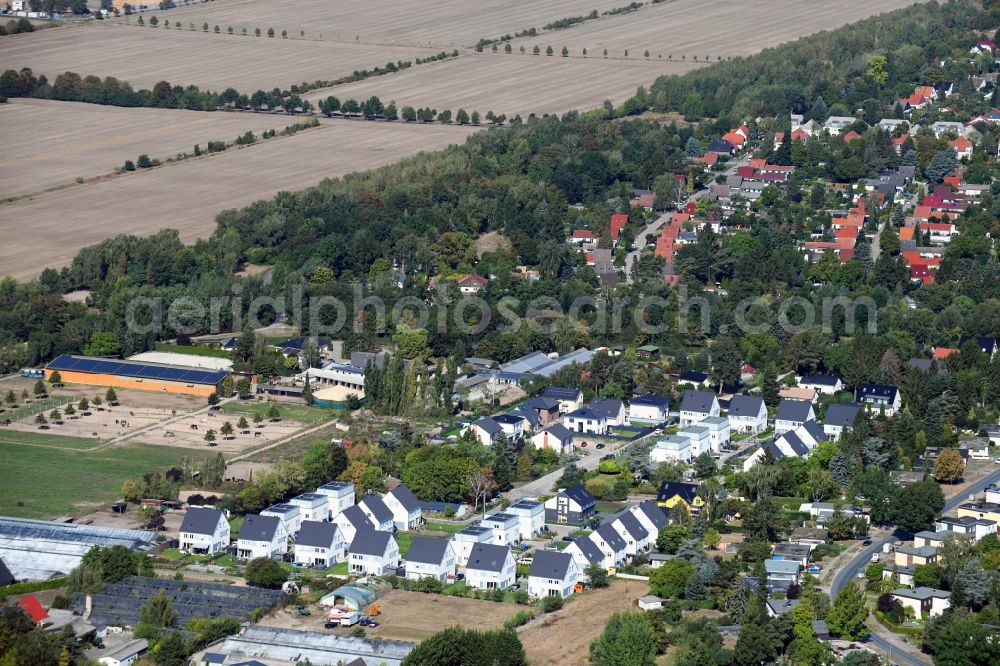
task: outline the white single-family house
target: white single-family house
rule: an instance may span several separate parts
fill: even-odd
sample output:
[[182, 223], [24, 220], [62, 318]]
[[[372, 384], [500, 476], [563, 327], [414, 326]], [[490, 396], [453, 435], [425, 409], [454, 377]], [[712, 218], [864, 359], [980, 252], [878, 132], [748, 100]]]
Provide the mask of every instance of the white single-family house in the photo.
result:
[[860, 410], [860, 406], [853, 404], [836, 404], [828, 406], [824, 420], [823, 427], [824, 432], [831, 441], [838, 441], [845, 431], [851, 428], [857, 415]]
[[577, 485], [562, 490], [552, 497], [545, 501], [545, 523], [576, 524], [582, 524], [590, 520], [596, 512], [596, 498], [581, 485]]
[[575, 586], [579, 578], [579, 570], [573, 557], [567, 553], [554, 550], [538, 550], [534, 553], [528, 576], [528, 591], [530, 595], [540, 598], [551, 596], [567, 597], [573, 594]]
[[278, 517], [251, 514], [245, 516], [237, 542], [237, 557], [243, 560], [264, 557], [274, 558], [283, 556], [288, 551], [288, 533], [282, 521]]
[[935, 522], [935, 530], [938, 532], [948, 532], [956, 534], [965, 534], [970, 535], [977, 541], [988, 535], [997, 533], [997, 525], [996, 521], [983, 518], [977, 518], [970, 516], [964, 516], [962, 517], [940, 517]]
[[364, 497], [361, 502], [357, 505], [366, 516], [377, 531], [383, 531], [392, 532], [394, 528], [394, 515], [380, 496], [373, 494], [369, 494]]
[[768, 583], [778, 587], [786, 587], [790, 585], [796, 585], [799, 583], [801, 566], [798, 561], [778, 560], [770, 559], [764, 561], [764, 566]]
[[457, 532], [452, 536], [451, 543], [456, 555], [458, 566], [465, 567], [467, 563], [472, 550], [475, 545], [485, 543], [491, 543], [493, 536], [493, 530], [479, 525], [470, 525]]
[[719, 453], [724, 446], [729, 444], [731, 437], [731, 425], [728, 417], [715, 416], [711, 416], [699, 422], [695, 427], [699, 427], [708, 429], [709, 439], [709, 450], [713, 453]]
[[304, 493], [289, 500], [288, 503], [299, 508], [302, 522], [307, 521], [328, 521], [330, 516], [330, 509], [329, 496], [319, 493]]
[[348, 507], [334, 517], [333, 523], [337, 525], [341, 532], [345, 541], [349, 543], [352, 542], [357, 531], [369, 529], [374, 529], [374, 525], [368, 518], [359, 505], [353, 505]]
[[779, 403], [776, 414], [774, 431], [776, 436], [780, 435], [797, 428], [807, 421], [815, 419], [815, 413], [811, 402], [803, 400], [784, 399]]
[[840, 379], [834, 375], [822, 374], [816, 374], [818, 375], [804, 376], [797, 382], [800, 387], [812, 389], [819, 393], [832, 395], [843, 390], [843, 385]]
[[941, 614], [950, 607], [950, 592], [922, 586], [912, 589], [897, 589], [890, 593], [891, 598], [900, 602], [905, 608], [909, 608], [917, 619], [924, 616], [935, 617]]
[[580, 537], [569, 544], [569, 546], [562, 551], [568, 554], [573, 558], [580, 573], [581, 577], [585, 577], [584, 572], [588, 566], [595, 564], [604, 569], [608, 569], [608, 559], [594, 541], [588, 537]]
[[605, 523], [590, 534], [581, 538], [590, 539], [602, 553], [603, 559], [602, 565], [608, 568], [620, 566], [626, 559], [626, 542], [611, 525]]
[[667, 461], [677, 461], [685, 463], [689, 463], [693, 457], [692, 455], [691, 440], [686, 437], [678, 435], [674, 435], [658, 440], [650, 450], [649, 457], [652, 466], [656, 466]]
[[280, 503], [271, 506], [261, 511], [260, 516], [272, 516], [281, 520], [289, 536], [294, 536], [298, 531], [302, 521], [302, 516], [299, 507], [288, 503]]
[[368, 575], [382, 575], [395, 569], [399, 564], [400, 555], [398, 545], [392, 534], [387, 531], [378, 531], [369, 529], [357, 531], [348, 550], [349, 570], [353, 573], [358, 573]]
[[514, 584], [516, 576], [516, 563], [509, 547], [483, 543], [477, 543], [472, 548], [466, 566], [466, 586], [476, 589], [505, 589]]
[[320, 486], [316, 491], [317, 494], [323, 494], [328, 497], [329, 509], [329, 516], [326, 520], [331, 520], [348, 507], [355, 505], [355, 487], [351, 482], [333, 481]]
[[632, 557], [648, 552], [655, 542], [657, 534], [652, 534], [639, 520], [632, 512], [625, 510], [609, 518], [606, 522], [612, 526], [625, 541], [626, 545], [626, 556]]
[[501, 424], [491, 417], [484, 417], [472, 423], [469, 427], [475, 439], [481, 444], [485, 446], [492, 446], [496, 439], [503, 431]]
[[862, 384], [858, 386], [857, 399], [858, 402], [868, 405], [869, 409], [876, 412], [884, 411], [885, 416], [892, 416], [901, 406], [901, 401], [900, 394], [897, 387], [887, 385], [873, 384]]
[[535, 448], [539, 450], [544, 449], [551, 449], [560, 454], [568, 454], [573, 452], [573, 433], [566, 427], [560, 423], [552, 423], [552, 424], [536, 433], [531, 437], [531, 441]]
[[431, 578], [444, 582], [454, 575], [457, 563], [457, 557], [451, 543], [447, 540], [416, 536], [413, 540], [405, 560], [405, 577], [412, 580]]
[[734, 396], [730, 401], [728, 413], [731, 429], [738, 433], [757, 434], [767, 429], [768, 415], [766, 405], [761, 397], [740, 394]]
[[222, 511], [217, 509], [195, 507], [188, 509], [182, 522], [179, 532], [179, 546], [181, 550], [197, 554], [212, 554], [225, 551], [229, 546], [231, 539], [230, 525]]
[[681, 403], [680, 412], [680, 423], [681, 427], [692, 425], [708, 417], [720, 415], [720, 406], [716, 396], [713, 392], [689, 390], [684, 393]]
[[652, 534], [654, 544], [660, 529], [668, 524], [668, 516], [667, 509], [658, 505], [656, 501], [652, 500], [647, 500], [635, 505], [631, 506], [628, 510], [633, 513], [643, 526]]
[[517, 515], [506, 513], [495, 513], [484, 518], [480, 523], [480, 526], [493, 530], [493, 535], [491, 541], [492, 544], [507, 546], [517, 543], [521, 539], [520, 526], [520, 521]]
[[501, 427], [501, 430], [510, 442], [518, 442], [523, 439], [527, 431], [525, 417], [512, 414], [497, 414], [490, 418]]
[[647, 421], [656, 423], [664, 421], [668, 418], [670, 403], [669, 398], [650, 393], [631, 399], [628, 408], [628, 417], [630, 421]]
[[605, 415], [588, 407], [575, 410], [566, 414], [562, 418], [562, 423], [569, 430], [575, 433], [597, 435], [602, 435], [607, 434], [609, 426]]
[[302, 524], [293, 547], [295, 562], [304, 566], [313, 566], [328, 567], [335, 563], [343, 561], [345, 557], [347, 544], [336, 524], [330, 522], [310, 520], [305, 520]]
[[583, 407], [583, 392], [579, 388], [553, 387], [550, 386], [543, 390], [542, 397], [554, 399], [559, 402], [559, 411], [563, 413], [568, 413]]
[[517, 501], [506, 508], [504, 513], [516, 516], [519, 522], [519, 530], [521, 539], [529, 539], [541, 533], [545, 528], [545, 511], [544, 504], [536, 500], [525, 498]]
[[419, 501], [405, 484], [401, 484], [384, 495], [382, 499], [393, 515], [393, 523], [397, 530], [403, 531], [416, 529], [420, 526], [422, 519], [422, 509]]
[[594, 411], [604, 416], [608, 427], [618, 427], [628, 424], [628, 415], [625, 404], [620, 400], [609, 398], [600, 398], [590, 402], [590, 408]]
[[702, 425], [707, 418], [694, 424], [685, 427], [678, 431], [676, 436], [687, 438], [691, 444], [691, 453], [692, 457], [698, 457], [702, 452], [711, 452], [711, 437], [712, 431], [709, 427]]

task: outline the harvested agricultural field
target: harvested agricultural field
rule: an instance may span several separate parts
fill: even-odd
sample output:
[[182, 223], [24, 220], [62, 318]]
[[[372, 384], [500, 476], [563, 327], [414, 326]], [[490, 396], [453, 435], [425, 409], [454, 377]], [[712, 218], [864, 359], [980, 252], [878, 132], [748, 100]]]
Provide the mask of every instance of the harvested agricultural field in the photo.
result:
[[469, 112], [476, 109], [482, 115], [491, 110], [498, 114], [560, 113], [573, 109], [584, 110], [599, 107], [606, 98], [619, 104], [633, 94], [639, 85], [649, 85], [660, 75], [674, 73], [680, 74], [698, 67], [695, 63], [626, 61], [538, 56], [515, 54], [474, 53], [427, 67], [416, 68], [392, 76], [366, 80], [312, 93], [306, 97], [314, 102], [334, 93], [341, 101], [352, 97], [359, 100], [375, 95], [384, 100], [395, 100], [397, 105], [428, 106], [438, 110], [463, 108]]
[[316, 184], [322, 179], [375, 168], [422, 151], [436, 150], [460, 142], [477, 129], [452, 126], [335, 120], [296, 135], [141, 172], [136, 172], [7, 204], [0, 205], [0, 229], [6, 241], [0, 249], [1, 272], [25, 279], [36, 275], [46, 266], [67, 266], [80, 248], [100, 242], [118, 233], [148, 235], [165, 228], [179, 230], [182, 239], [189, 242], [214, 232], [216, 215], [223, 209], [241, 207], [255, 200], [266, 199], [283, 190], [297, 190]]
[[335, 79], [361, 69], [369, 69], [399, 60], [413, 60], [436, 52], [427, 49], [302, 40], [207, 33], [196, 31], [130, 26], [108, 22], [10, 36], [0, 41], [0, 62], [6, 68], [30, 67], [36, 75], [45, 73], [52, 81], [60, 72], [73, 71], [81, 75], [112, 76], [129, 83], [135, 88], [150, 88], [163, 79], [175, 85], [196, 85], [203, 89], [220, 91], [230, 86], [248, 95], [259, 89], [286, 88], [296, 83]]
[[648, 49], [651, 60], [672, 55], [674, 60], [682, 58], [716, 61], [719, 56], [744, 56], [821, 31], [831, 30], [873, 15], [917, 4], [912, 0], [839, 0], [835, 2], [804, 2], [800, 0], [746, 0], [737, 4], [727, 0], [676, 0], [646, 7], [638, 11], [582, 23], [566, 30], [512, 41], [515, 51], [523, 45], [529, 53], [536, 44], [544, 51], [550, 44], [558, 54], [565, 45], [573, 56], [579, 56], [586, 47], [591, 58], [607, 49], [610, 57], [623, 57], [627, 49], [630, 60], [641, 61]]
[[248, 130], [258, 134], [264, 130], [283, 127], [288, 123], [285, 116], [249, 113], [205, 112], [144, 108], [126, 108], [57, 101], [16, 98], [0, 108], [0, 123], [8, 127], [33, 127], [31, 132], [4, 132], [4, 159], [0, 165], [0, 198], [39, 192], [52, 187], [73, 183], [76, 177], [89, 178], [113, 172], [128, 159], [135, 161], [139, 153], [163, 160], [183, 152], [192, 154], [195, 143], [205, 149], [207, 141], [231, 141]]
[[537, 28], [556, 20], [589, 14], [593, 10], [603, 11], [629, 3], [621, 0], [487, 0], [471, 3], [460, 0], [424, 0], [402, 3], [391, 0], [369, 0], [365, 2], [331, 2], [327, 0], [299, 0], [291, 12], [287, 5], [269, 0], [215, 0], [209, 3], [198, 3], [168, 11], [146, 11], [146, 20], [154, 13], [162, 20], [180, 21], [185, 26], [193, 22], [198, 29], [207, 21], [213, 28], [217, 23], [224, 32], [230, 24], [235, 30], [273, 27], [279, 35], [285, 29], [292, 38], [304, 31], [307, 39], [317, 38], [380, 43], [445, 47], [473, 46], [481, 37], [494, 38], [532, 27]]

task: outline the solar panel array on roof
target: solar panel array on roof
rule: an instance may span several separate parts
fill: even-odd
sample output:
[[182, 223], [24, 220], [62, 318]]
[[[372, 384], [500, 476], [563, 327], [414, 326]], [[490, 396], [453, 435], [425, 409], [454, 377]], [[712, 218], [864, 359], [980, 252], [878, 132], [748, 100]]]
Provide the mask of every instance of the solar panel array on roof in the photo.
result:
[[47, 365], [47, 369], [54, 370], [115, 375], [139, 378], [201, 384], [217, 384], [231, 373], [225, 371], [214, 371], [187, 367], [169, 366], [120, 360], [103, 359], [69, 355], [61, 355]]

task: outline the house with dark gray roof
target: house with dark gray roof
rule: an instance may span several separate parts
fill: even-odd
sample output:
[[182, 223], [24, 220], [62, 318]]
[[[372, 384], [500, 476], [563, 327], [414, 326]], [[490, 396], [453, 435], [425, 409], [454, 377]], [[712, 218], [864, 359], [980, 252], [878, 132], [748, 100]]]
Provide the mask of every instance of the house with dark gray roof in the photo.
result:
[[398, 545], [391, 533], [384, 531], [368, 530], [357, 530], [348, 552], [349, 571], [353, 573], [367, 575], [381, 575], [395, 570], [399, 563], [400, 555]]
[[405, 559], [405, 577], [412, 580], [418, 580], [424, 578], [432, 578], [444, 582], [454, 575], [457, 563], [457, 556], [450, 542], [445, 539], [430, 538], [417, 536], [413, 540]]
[[590, 534], [582, 538], [591, 539], [602, 553], [604, 558], [602, 564], [606, 568], [617, 567], [624, 563], [627, 557], [626, 551], [627, 545], [625, 541], [610, 524], [605, 523]]
[[896, 386], [864, 383], [859, 385], [857, 393], [857, 401], [868, 406], [868, 408], [876, 412], [883, 412], [887, 416], [892, 416], [901, 406], [901, 398]]
[[558, 453], [568, 454], [573, 452], [573, 443], [574, 437], [572, 432], [560, 423], [556, 422], [534, 434], [531, 438], [531, 443], [538, 449], [551, 449]]
[[590, 408], [596, 412], [604, 416], [608, 427], [617, 427], [627, 424], [627, 413], [624, 403], [620, 400], [609, 398], [600, 398], [590, 402]]
[[521, 409], [534, 411], [538, 415], [539, 421], [539, 425], [543, 426], [558, 421], [560, 410], [560, 401], [554, 397], [538, 396], [527, 398], [521, 405]]
[[13, 584], [16, 580], [2, 559], [0, 559], [0, 587], [2, 587]]
[[768, 417], [767, 408], [762, 398], [743, 394], [736, 394], [729, 401], [728, 416], [731, 428], [734, 432], [741, 433], [757, 434], [766, 430]]
[[628, 510], [632, 512], [640, 522], [653, 536], [654, 544], [660, 529], [668, 524], [668, 509], [660, 506], [653, 500], [647, 500], [632, 506]]
[[374, 529], [374, 525], [359, 505], [350, 505], [334, 517], [333, 521], [339, 528], [346, 542], [350, 543], [358, 530]]
[[851, 428], [857, 415], [860, 410], [860, 406], [853, 404], [836, 404], [828, 406], [823, 425], [824, 432], [830, 440], [834, 441], [839, 440], [845, 430]]
[[467, 586], [477, 589], [505, 589], [514, 584], [516, 576], [516, 566], [514, 558], [508, 547], [485, 543], [477, 543], [472, 548], [466, 566], [466, 580]]
[[655, 542], [657, 534], [652, 534], [631, 511], [625, 510], [608, 518], [605, 522], [615, 529], [626, 543], [626, 556], [631, 557], [648, 552]]
[[583, 572], [590, 564], [597, 564], [603, 568], [605, 565], [605, 555], [589, 537], [581, 537], [571, 542], [564, 552], [572, 556], [575, 562], [580, 575], [584, 576]]
[[242, 559], [252, 559], [260, 557], [274, 558], [283, 556], [288, 551], [288, 533], [282, 521], [277, 517], [251, 514], [244, 517], [237, 542], [237, 558]]
[[535, 550], [528, 576], [528, 593], [534, 597], [543, 598], [549, 596], [567, 597], [573, 594], [580, 573], [573, 557], [569, 554], [556, 550]]
[[774, 431], [777, 436], [797, 428], [807, 421], [815, 419], [815, 413], [811, 402], [804, 400], [783, 399], [778, 406], [775, 419], [775, 426]]
[[403, 531], [417, 529], [422, 522], [422, 507], [420, 502], [405, 484], [401, 484], [382, 496], [383, 502], [392, 513], [395, 529]]
[[293, 546], [295, 562], [304, 566], [311, 566], [328, 567], [345, 559], [347, 544], [336, 524], [322, 521], [307, 520], [302, 523], [299, 533]]
[[545, 502], [545, 519], [547, 523], [576, 524], [584, 524], [592, 518], [596, 511], [596, 498], [592, 495], [581, 485], [576, 485], [562, 490]]
[[720, 415], [720, 406], [716, 395], [712, 392], [692, 390], [687, 390], [683, 395], [680, 408], [680, 425], [684, 427], [695, 424], [708, 417]]
[[230, 526], [222, 510], [198, 507], [188, 508], [179, 531], [179, 548], [184, 551], [200, 554], [212, 554], [225, 551], [230, 546], [231, 536]]
[[568, 413], [582, 407], [583, 403], [583, 392], [579, 388], [559, 387], [551, 386], [544, 389], [542, 395], [543, 398], [550, 398], [559, 401], [559, 409], [561, 413]]
[[357, 505], [367, 517], [377, 531], [384, 531], [391, 532], [394, 528], [394, 515], [381, 496], [374, 494], [369, 494], [364, 497], [361, 502]]
[[502, 425], [491, 417], [484, 417], [472, 423], [469, 427], [477, 441], [486, 446], [492, 446], [496, 439], [503, 431]]
[[982, 353], [992, 360], [997, 350], [997, 342], [994, 337], [986, 336], [974, 336], [964, 335], [960, 337], [958, 348], [961, 349], [967, 342], [974, 341]]
[[666, 397], [650, 393], [636, 397], [631, 400], [628, 407], [628, 415], [630, 420], [635, 420], [657, 422], [661, 422], [666, 420], [668, 416], [670, 404], [670, 399]]
[[541, 419], [536, 411], [519, 407], [511, 410], [507, 414], [508, 416], [522, 419], [524, 423], [521, 430], [525, 433], [529, 433], [533, 431], [541, 425]]
[[815, 374], [817, 375], [803, 376], [798, 382], [799, 387], [810, 388], [819, 393], [832, 395], [844, 389], [840, 378], [833, 375], [825, 374]]
[[607, 416], [603, 413], [597, 411], [589, 407], [586, 407], [569, 412], [562, 417], [562, 423], [566, 428], [575, 433], [597, 435], [602, 435], [607, 434], [609, 427]]

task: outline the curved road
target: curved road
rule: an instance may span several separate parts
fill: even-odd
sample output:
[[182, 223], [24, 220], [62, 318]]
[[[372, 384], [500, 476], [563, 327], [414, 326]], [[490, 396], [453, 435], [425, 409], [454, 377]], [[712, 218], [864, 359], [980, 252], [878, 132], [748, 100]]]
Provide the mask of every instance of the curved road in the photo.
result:
[[[874, 541], [871, 545], [865, 548], [842, 568], [835, 576], [831, 585], [830, 598], [835, 599], [839, 592], [861, 572], [866, 568], [873, 553], [881, 551], [883, 545], [897, 538], [893, 533], [888, 536]], [[872, 646], [885, 653], [893, 653], [892, 660], [910, 666], [926, 666], [927, 662], [900, 650], [898, 645], [891, 645], [883, 638], [873, 633], [868, 639]], [[968, 501], [968, 495], [978, 489], [1000, 481], [1000, 469], [968, 486], [967, 490], [959, 493], [946, 501], [942, 515], [954, 509], [960, 504]]]

